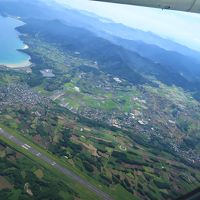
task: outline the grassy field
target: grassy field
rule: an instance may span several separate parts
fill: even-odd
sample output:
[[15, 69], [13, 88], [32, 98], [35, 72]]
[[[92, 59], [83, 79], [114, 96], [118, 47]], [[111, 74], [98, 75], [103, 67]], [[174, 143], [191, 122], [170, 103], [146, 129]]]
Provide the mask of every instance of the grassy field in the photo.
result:
[[[22, 94], [28, 94], [20, 104], [21, 95], [14, 91], [14, 96], [17, 100], [13, 103], [11, 95], [11, 105], [5, 107], [0, 114], [0, 122], [5, 130], [12, 133], [26, 143], [31, 145], [60, 164], [67, 167], [79, 175], [113, 196], [117, 200], [143, 199], [147, 196], [151, 199], [157, 200], [174, 198], [199, 186], [200, 178], [199, 170], [192, 163], [188, 163], [188, 152], [192, 145], [191, 156], [197, 156], [200, 149], [199, 140], [199, 133], [200, 107], [198, 102], [192, 98], [190, 94], [177, 87], [164, 85], [159, 82], [157, 88], [149, 85], [132, 85], [126, 81], [116, 82], [113, 77], [100, 71], [93, 61], [79, 58], [72, 52], [63, 52], [55, 45], [47, 44], [39, 39], [26, 36], [25, 41], [30, 47], [28, 53], [34, 56], [35, 65], [32, 74], [24, 74], [7, 72], [0, 76], [3, 84], [9, 85], [18, 83], [30, 85], [29, 90], [33, 91], [40, 95], [29, 95], [26, 90], [22, 90]], [[55, 77], [51, 79], [43, 77], [39, 70], [52, 69]], [[42, 98], [35, 106], [30, 106], [29, 99], [33, 102], [42, 95], [52, 99], [54, 101], [46, 101]], [[70, 186], [75, 185], [77, 191], [85, 189], [72, 182]], [[81, 197], [85, 200], [90, 191], [84, 191]], [[42, 173], [36, 169], [36, 176], [41, 177]], [[77, 114], [73, 114], [68, 110], [76, 109]], [[120, 124], [122, 128], [116, 128], [116, 123]], [[178, 154], [173, 148], [178, 149]], [[66, 183], [71, 181], [66, 178]], [[4, 95], [9, 96], [11, 92]], [[91, 198], [95, 198], [91, 193]]]
[[[65, 176], [63, 176], [63, 174], [56, 170], [51, 166], [35, 156], [32, 155], [32, 154], [25, 150], [23, 148], [16, 145], [10, 141], [1, 136], [0, 135], [0, 140], [2, 141], [12, 148], [21, 153], [38, 165], [42, 166], [44, 168], [50, 172], [56, 177], [59, 179], [58, 177], [60, 177], [60, 181], [61, 180], [68, 186], [78, 193], [80, 195], [81, 199], [85, 199], [85, 200], [89, 198], [92, 199], [101, 199], [94, 194], [93, 193], [69, 178]], [[63, 164], [64, 163], [54, 156], [51, 155], [37, 146], [25, 139], [19, 136], [16, 136], [21, 140], [22, 140], [28, 144], [36, 148], [41, 152], [49, 157], [50, 157], [55, 160], [59, 163], [63, 165]], [[37, 171], [36, 173], [38, 173]], [[41, 175], [41, 172], [40, 173]]]

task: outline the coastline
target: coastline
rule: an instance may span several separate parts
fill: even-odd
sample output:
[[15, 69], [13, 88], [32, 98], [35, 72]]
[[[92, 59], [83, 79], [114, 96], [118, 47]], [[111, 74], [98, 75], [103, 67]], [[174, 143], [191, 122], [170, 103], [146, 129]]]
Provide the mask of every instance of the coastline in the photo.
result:
[[26, 60], [28, 61], [24, 61], [19, 63], [0, 63], [0, 65], [5, 66], [9, 68], [19, 68], [30, 67], [32, 63], [31, 64], [30, 60]]
[[26, 43], [22, 49], [23, 50], [29, 49], [29, 47]]
[[26, 54], [27, 56], [27, 58], [16, 61], [13, 60], [13, 63], [12, 60], [13, 59], [7, 59], [7, 61], [1, 61], [0, 59], [0, 66], [4, 66], [8, 68], [12, 68], [15, 69], [31, 67], [32, 63], [31, 64], [31, 59], [30, 55], [25, 52], [25, 51], [30, 48], [29, 47], [28, 45], [24, 43], [24, 41], [20, 38], [21, 34], [18, 30], [18, 27], [23, 26], [25, 24], [22, 20], [21, 22], [21, 18], [17, 16], [18, 17], [10, 16], [2, 16], [0, 13], [0, 16], [7, 18], [11, 18], [20, 22], [20, 24], [14, 28], [17, 33], [18, 40], [19, 39], [22, 43], [18, 49], [15, 50], [23, 54]]

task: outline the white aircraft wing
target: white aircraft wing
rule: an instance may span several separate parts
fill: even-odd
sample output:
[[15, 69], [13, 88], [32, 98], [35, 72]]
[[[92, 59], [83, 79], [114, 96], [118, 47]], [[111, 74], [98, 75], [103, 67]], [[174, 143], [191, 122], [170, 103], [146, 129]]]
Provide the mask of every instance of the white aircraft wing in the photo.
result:
[[191, 12], [200, 13], [200, 0], [94, 0], [96, 1], [100, 1], [116, 3], [126, 4], [142, 6], [158, 8], [165, 9], [169, 9], [183, 11]]

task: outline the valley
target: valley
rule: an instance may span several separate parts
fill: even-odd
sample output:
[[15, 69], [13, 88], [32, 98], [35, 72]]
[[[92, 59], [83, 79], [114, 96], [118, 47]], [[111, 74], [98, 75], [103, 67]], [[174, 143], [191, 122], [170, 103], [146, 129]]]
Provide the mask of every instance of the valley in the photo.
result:
[[[17, 28], [20, 33], [20, 39], [30, 47], [21, 51], [30, 56], [32, 65], [28, 67], [19, 69], [11, 69], [1, 65], [0, 70], [0, 127], [10, 133], [27, 141], [36, 148], [51, 155], [58, 162], [65, 166], [81, 177], [108, 194], [114, 199], [119, 200], [143, 199], [148, 200], [174, 199], [198, 187], [200, 182], [200, 104], [198, 96], [199, 89], [198, 68], [196, 74], [188, 73], [188, 66], [185, 62], [183, 75], [180, 75], [179, 67], [175, 65], [177, 61], [169, 62], [152, 56], [135, 50], [125, 45], [127, 41], [114, 37], [110, 40], [107, 35], [103, 37], [88, 29], [70, 25], [61, 20], [49, 19], [47, 11], [41, 17], [37, 3], [35, 7], [38, 19], [30, 17], [28, 12], [21, 13], [21, 19], [25, 24]], [[67, 178], [60, 182], [61, 176], [58, 172], [50, 173], [52, 169], [44, 170], [45, 166], [41, 163], [32, 159], [24, 152], [1, 139], [0, 148], [1, 168], [3, 172], [0, 177], [0, 192], [4, 199], [8, 199], [13, 195], [18, 195], [17, 199], [39, 199], [44, 198], [37, 191], [38, 184], [42, 184], [40, 190], [49, 195], [50, 190], [55, 191], [52, 199], [87, 199], [86, 195], [78, 185], [74, 190], [72, 183]], [[2, 8], [11, 15], [16, 15], [15, 10], [8, 10], [2, 2]], [[1, 180], [4, 180], [5, 187], [1, 187]], [[95, 195], [91, 192], [91, 199], [96, 199]], [[179, 56], [168, 51], [168, 55]], [[154, 47], [160, 52], [165, 51]], [[27, 6], [26, 2], [20, 6]], [[193, 82], [195, 75], [198, 77]], [[191, 60], [185, 56], [185, 60]], [[29, 176], [33, 178], [29, 181]], [[59, 184], [59, 188], [54, 185]], [[20, 176], [16, 177], [17, 172]], [[90, 20], [98, 20], [94, 18]], [[142, 44], [147, 48], [151, 48]]]

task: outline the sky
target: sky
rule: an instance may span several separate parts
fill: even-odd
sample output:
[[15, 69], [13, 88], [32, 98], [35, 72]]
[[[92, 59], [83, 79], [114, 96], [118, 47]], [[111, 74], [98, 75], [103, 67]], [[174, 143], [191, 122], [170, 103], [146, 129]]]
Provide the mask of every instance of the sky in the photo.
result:
[[127, 5], [115, 4], [100, 2], [96, 2], [88, 0], [54, 0], [64, 5], [66, 5], [76, 9], [88, 11], [94, 13], [98, 15], [112, 20], [119, 23], [123, 23], [124, 25], [146, 31], [150, 31], [162, 37], [167, 38], [187, 46], [193, 49], [200, 51], [200, 14], [182, 12], [176, 11], [157, 9], [153, 8], [149, 8]]

